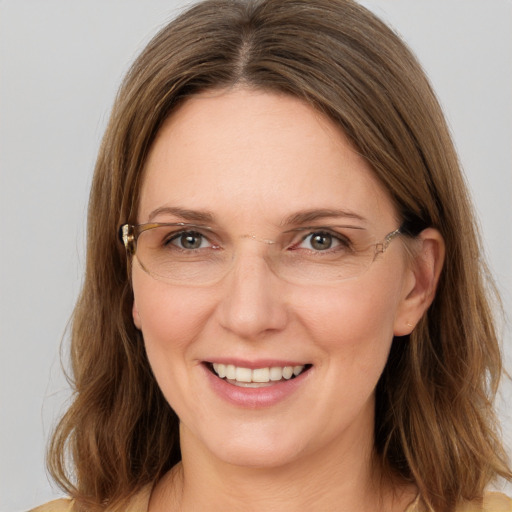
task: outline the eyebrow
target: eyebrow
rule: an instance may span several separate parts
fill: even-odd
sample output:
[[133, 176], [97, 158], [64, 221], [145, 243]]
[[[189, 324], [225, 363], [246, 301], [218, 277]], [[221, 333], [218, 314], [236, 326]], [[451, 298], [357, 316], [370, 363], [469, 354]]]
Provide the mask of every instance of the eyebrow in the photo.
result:
[[365, 218], [358, 214], [349, 210], [327, 209], [312, 209], [297, 212], [285, 218], [281, 225], [285, 226], [292, 225], [299, 225], [314, 221], [321, 220], [328, 218], [338, 219], [341, 218], [345, 218], [358, 220], [362, 222], [368, 222]]
[[172, 215], [188, 221], [206, 223], [211, 223], [215, 220], [213, 214], [207, 211], [199, 211], [186, 209], [178, 207], [172, 207], [167, 206], [163, 207], [160, 207], [152, 211], [149, 215], [147, 222], [151, 222], [154, 218], [160, 215], [165, 214]]
[[[349, 210], [329, 209], [312, 209], [297, 212], [285, 218], [280, 224], [281, 226], [300, 225], [310, 222], [328, 218], [337, 219], [342, 218], [358, 220], [362, 222], [367, 222], [365, 218], [358, 214]], [[210, 223], [214, 223], [214, 216], [211, 212], [207, 211], [192, 210], [178, 207], [164, 206], [153, 210], [149, 215], [147, 222], [152, 222], [155, 217], [164, 214], [172, 215], [180, 218], [184, 220], [193, 222]]]

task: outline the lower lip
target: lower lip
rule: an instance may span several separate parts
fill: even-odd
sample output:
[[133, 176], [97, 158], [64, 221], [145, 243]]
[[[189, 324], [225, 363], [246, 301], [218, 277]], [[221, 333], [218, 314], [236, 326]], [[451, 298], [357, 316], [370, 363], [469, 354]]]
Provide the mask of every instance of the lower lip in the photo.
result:
[[203, 366], [206, 376], [215, 393], [223, 399], [235, 406], [252, 409], [270, 407], [284, 400], [295, 392], [302, 385], [309, 375], [311, 368], [293, 379], [280, 381], [265, 387], [254, 388], [242, 387], [231, 384], [225, 380], [218, 377], [214, 374], [204, 365]]

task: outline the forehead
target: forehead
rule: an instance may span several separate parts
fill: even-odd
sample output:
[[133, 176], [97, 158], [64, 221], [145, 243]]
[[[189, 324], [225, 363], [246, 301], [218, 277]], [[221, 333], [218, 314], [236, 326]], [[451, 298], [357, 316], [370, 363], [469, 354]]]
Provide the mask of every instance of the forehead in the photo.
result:
[[153, 211], [166, 206], [211, 212], [218, 222], [245, 222], [253, 225], [259, 222], [278, 224], [281, 219], [298, 211], [314, 209], [342, 209], [353, 212], [374, 224], [382, 217], [391, 219], [396, 215], [386, 192], [375, 177], [368, 163], [361, 157], [334, 123], [301, 100], [287, 95], [238, 88], [227, 91], [214, 91], [193, 96], [170, 116], [159, 131], [146, 162], [139, 206], [139, 222], [147, 222]]

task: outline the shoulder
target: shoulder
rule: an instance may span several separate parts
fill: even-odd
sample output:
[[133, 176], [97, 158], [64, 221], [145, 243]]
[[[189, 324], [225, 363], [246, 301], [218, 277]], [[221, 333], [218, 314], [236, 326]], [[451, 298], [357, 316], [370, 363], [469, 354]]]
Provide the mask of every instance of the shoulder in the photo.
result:
[[456, 512], [512, 512], [512, 500], [504, 494], [496, 492], [488, 492], [484, 495], [483, 502], [475, 503], [474, 502], [463, 504], [456, 508]]
[[[462, 504], [457, 507], [456, 512], [512, 512], [512, 499], [504, 494], [496, 492], [488, 492], [484, 495], [483, 502], [474, 503], [474, 502]], [[435, 512], [430, 509], [428, 509], [422, 505], [420, 497], [417, 498], [405, 512]]]
[[475, 503], [474, 502], [463, 504], [456, 508], [456, 512], [512, 512], [512, 500], [504, 494], [496, 492], [488, 492], [484, 495], [483, 502]]
[[512, 499], [504, 494], [497, 492], [489, 492], [484, 496], [484, 500], [482, 510], [485, 512], [512, 512]]
[[[125, 507], [122, 509], [126, 512], [147, 512], [153, 484], [148, 484], [136, 493], [125, 502]], [[27, 512], [76, 512], [77, 510], [75, 506], [75, 500], [69, 499], [58, 499], [32, 509]]]
[[48, 503], [32, 509], [28, 512], [73, 512], [74, 500], [66, 499], [58, 499]]

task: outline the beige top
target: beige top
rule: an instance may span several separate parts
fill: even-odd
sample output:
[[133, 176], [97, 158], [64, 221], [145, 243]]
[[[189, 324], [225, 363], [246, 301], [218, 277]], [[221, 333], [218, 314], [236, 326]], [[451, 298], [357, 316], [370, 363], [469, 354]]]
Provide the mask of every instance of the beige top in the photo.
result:
[[[469, 503], [458, 507], [456, 512], [512, 512], [512, 500], [502, 493], [490, 492], [485, 495], [483, 505], [479, 504]], [[147, 512], [152, 488], [152, 485], [148, 485], [141, 490], [138, 494], [133, 497], [126, 509], [126, 512]], [[69, 499], [59, 499], [33, 509], [28, 512], [74, 512], [74, 501]], [[419, 496], [404, 512], [429, 512], [421, 504]]]

